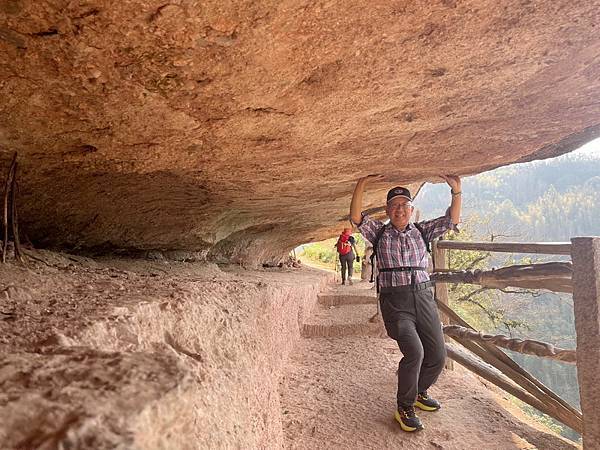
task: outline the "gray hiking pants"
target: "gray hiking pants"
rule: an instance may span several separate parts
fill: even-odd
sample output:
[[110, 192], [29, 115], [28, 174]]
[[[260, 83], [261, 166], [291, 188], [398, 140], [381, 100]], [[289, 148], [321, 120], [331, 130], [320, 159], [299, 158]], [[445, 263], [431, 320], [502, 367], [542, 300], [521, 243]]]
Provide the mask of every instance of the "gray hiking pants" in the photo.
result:
[[350, 251], [347, 255], [339, 255], [341, 266], [341, 273], [342, 281], [346, 281], [346, 271], [348, 274], [348, 278], [351, 278], [353, 274], [353, 264], [355, 257], [353, 251]]
[[397, 402], [399, 407], [412, 405], [415, 401], [418, 393], [425, 391], [434, 384], [444, 367], [446, 355], [442, 326], [432, 291], [431, 282], [417, 284], [413, 286], [404, 286], [392, 288], [381, 288], [380, 303], [382, 315], [388, 336], [397, 341], [398, 345], [403, 356], [398, 365], [398, 379]]

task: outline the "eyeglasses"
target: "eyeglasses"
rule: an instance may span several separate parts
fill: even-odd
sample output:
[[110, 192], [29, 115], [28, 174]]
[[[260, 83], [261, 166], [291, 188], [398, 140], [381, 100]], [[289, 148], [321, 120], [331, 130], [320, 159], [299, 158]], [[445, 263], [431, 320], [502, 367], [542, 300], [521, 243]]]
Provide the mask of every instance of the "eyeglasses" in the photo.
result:
[[413, 207], [412, 203], [408, 202], [406, 202], [408, 203], [391, 205], [388, 207], [390, 210], [403, 209], [407, 210]]

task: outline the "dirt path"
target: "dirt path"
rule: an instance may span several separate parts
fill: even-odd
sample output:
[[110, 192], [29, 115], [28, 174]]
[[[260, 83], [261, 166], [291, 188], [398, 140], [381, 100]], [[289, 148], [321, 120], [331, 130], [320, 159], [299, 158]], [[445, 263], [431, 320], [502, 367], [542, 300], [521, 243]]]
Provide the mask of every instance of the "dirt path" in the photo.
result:
[[368, 289], [368, 284], [360, 283], [354, 286], [337, 287], [323, 294], [313, 316], [305, 326], [305, 337], [290, 358], [288, 368], [281, 384], [281, 398], [284, 430], [287, 448], [296, 449], [383, 449], [400, 448], [423, 449], [561, 449], [578, 448], [569, 442], [555, 435], [525, 416], [508, 401], [508, 397], [458, 365], [456, 371], [445, 371], [430, 393], [444, 403], [442, 410], [432, 413], [420, 412], [425, 427], [424, 431], [412, 434], [403, 432], [393, 418], [395, 406], [396, 370], [400, 354], [394, 341], [377, 337], [379, 325], [367, 324], [367, 318], [376, 311], [374, 293]]

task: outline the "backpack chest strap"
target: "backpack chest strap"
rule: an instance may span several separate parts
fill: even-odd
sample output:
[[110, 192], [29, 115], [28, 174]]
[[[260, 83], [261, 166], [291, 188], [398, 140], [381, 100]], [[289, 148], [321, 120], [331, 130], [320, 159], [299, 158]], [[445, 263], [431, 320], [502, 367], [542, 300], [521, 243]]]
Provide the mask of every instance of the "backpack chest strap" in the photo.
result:
[[400, 267], [393, 267], [379, 268], [378, 270], [380, 273], [385, 272], [405, 272], [417, 270], [421, 270], [423, 271], [427, 269], [422, 267], [416, 266], [402, 266]]

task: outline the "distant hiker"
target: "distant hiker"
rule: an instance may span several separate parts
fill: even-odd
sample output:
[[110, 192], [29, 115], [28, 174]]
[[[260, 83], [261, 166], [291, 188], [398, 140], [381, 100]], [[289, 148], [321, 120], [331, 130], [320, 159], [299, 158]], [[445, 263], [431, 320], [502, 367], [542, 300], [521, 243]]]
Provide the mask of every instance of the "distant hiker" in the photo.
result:
[[427, 395], [427, 389], [434, 384], [443, 369], [446, 354], [442, 327], [432, 289], [432, 283], [426, 270], [427, 266], [429, 242], [454, 227], [460, 221], [461, 197], [461, 179], [456, 176], [441, 176], [451, 188], [451, 204], [445, 216], [431, 220], [411, 223], [410, 219], [413, 211], [412, 198], [409, 190], [403, 187], [395, 187], [387, 193], [386, 211], [390, 223], [371, 219], [367, 214], [361, 213], [363, 193], [367, 183], [373, 180], [380, 181], [383, 177], [379, 175], [371, 175], [358, 180], [353, 195], [350, 208], [350, 218], [365, 238], [372, 243], [377, 258], [379, 298], [380, 308], [388, 336], [396, 340], [403, 355], [398, 366], [397, 410], [394, 416], [405, 432], [423, 429], [422, 423], [415, 413], [415, 406], [426, 411], [434, 411], [440, 408], [440, 403]]
[[348, 274], [348, 284], [352, 285], [353, 265], [355, 258], [358, 260], [357, 254], [354, 237], [352, 235], [352, 230], [349, 228], [345, 228], [339, 237], [335, 245], [338, 253], [341, 266], [342, 285], [345, 285], [346, 277], [346, 271]]

